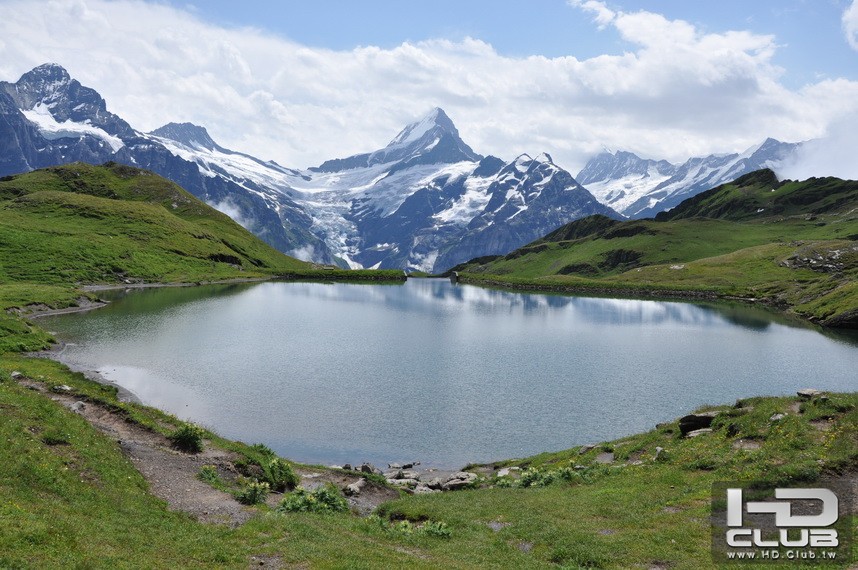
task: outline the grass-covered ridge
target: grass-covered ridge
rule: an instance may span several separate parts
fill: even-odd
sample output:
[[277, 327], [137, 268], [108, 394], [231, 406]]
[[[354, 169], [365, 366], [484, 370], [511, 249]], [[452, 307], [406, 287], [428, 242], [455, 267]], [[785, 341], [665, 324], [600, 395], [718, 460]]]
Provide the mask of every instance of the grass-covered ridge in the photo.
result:
[[653, 220], [618, 222], [599, 215], [577, 220], [505, 256], [482, 258], [456, 267], [463, 280], [532, 289], [648, 295], [735, 297], [759, 300], [827, 326], [857, 326], [858, 317], [858, 183], [830, 178], [779, 182], [771, 171], [759, 171], [690, 199]]
[[147, 171], [116, 164], [95, 166], [77, 163], [4, 178], [0, 183], [0, 282], [75, 283], [108, 283], [124, 280], [192, 282], [203, 279], [225, 279], [239, 277], [260, 277], [309, 269], [310, 265], [282, 254], [262, 242], [228, 217], [200, 201], [175, 184]]

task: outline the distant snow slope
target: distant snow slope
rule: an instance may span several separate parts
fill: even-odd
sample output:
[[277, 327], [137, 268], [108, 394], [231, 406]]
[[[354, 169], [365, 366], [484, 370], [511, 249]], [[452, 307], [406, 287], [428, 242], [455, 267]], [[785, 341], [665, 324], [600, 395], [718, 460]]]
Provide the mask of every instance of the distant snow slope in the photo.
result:
[[629, 218], [651, 217], [660, 211], [670, 209], [693, 195], [731, 181], [749, 172], [778, 165], [798, 149], [799, 144], [785, 143], [770, 138], [740, 154], [714, 155], [692, 158], [682, 164], [672, 164], [663, 160], [659, 161], [643, 159], [629, 152], [602, 153], [592, 158], [575, 178], [602, 202]]

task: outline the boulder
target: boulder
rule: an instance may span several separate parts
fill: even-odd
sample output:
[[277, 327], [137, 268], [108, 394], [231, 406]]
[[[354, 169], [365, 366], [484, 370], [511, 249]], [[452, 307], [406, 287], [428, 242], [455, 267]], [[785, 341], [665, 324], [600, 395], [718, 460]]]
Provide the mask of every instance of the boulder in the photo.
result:
[[581, 447], [578, 452], [580, 456], [595, 448], [596, 446], [593, 444], [588, 444], [581, 446]]
[[805, 388], [807, 389], [798, 390], [797, 394], [799, 398], [805, 400], [809, 400], [815, 397], [821, 396], [825, 393], [817, 389], [809, 388]]
[[777, 413], [772, 415], [769, 419], [769, 421], [774, 422], [782, 420], [785, 416], [785, 414], [781, 413]]
[[388, 479], [387, 481], [388, 483], [396, 486], [412, 488], [412, 489], [417, 487], [419, 482], [417, 480], [413, 479], [399, 478], [401, 479]]
[[364, 463], [360, 466], [359, 471], [369, 474], [376, 474], [380, 475], [382, 472], [376, 467], [369, 463]]
[[443, 487], [445, 481], [439, 477], [435, 477], [425, 484], [431, 489], [436, 490], [441, 490]]
[[695, 430], [691, 431], [686, 434], [685, 437], [692, 438], [711, 433], [714, 431], [710, 428], [702, 428]]
[[396, 463], [388, 463], [388, 468], [393, 470], [397, 470], [402, 469], [402, 466], [400, 464]]
[[11, 379], [17, 381], [25, 379], [26, 377], [22, 372], [18, 371], [12, 371], [10, 374]]
[[421, 476], [418, 472], [411, 470], [402, 470], [399, 478], [420, 480]]
[[351, 464], [347, 463], [342, 466], [342, 469], [351, 471], [353, 468]]
[[440, 492], [440, 489], [434, 489], [429, 487], [425, 485], [419, 485], [414, 488], [414, 494], [427, 494], [436, 493]]
[[449, 477], [442, 486], [442, 489], [447, 490], [453, 490], [460, 489], [471, 486], [477, 479], [477, 474], [466, 472], [457, 472]]
[[688, 433], [705, 428], [709, 428], [711, 426], [713, 419], [720, 413], [716, 411], [706, 412], [696, 414], [690, 414], [682, 417], [679, 421], [679, 425], [680, 431], [683, 436], [687, 436]]

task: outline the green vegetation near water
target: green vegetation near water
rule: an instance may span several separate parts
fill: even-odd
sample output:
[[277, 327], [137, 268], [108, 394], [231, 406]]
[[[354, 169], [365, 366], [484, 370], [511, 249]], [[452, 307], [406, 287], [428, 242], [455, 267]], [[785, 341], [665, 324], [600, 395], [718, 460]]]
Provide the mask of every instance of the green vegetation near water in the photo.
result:
[[685, 201], [674, 210], [659, 215], [656, 220], [619, 222], [598, 215], [571, 223], [542, 238], [507, 255], [478, 259], [455, 268], [464, 281], [534, 289], [640, 295], [731, 297], [754, 299], [824, 325], [854, 327], [858, 325], [858, 182], [816, 178], [802, 182], [778, 182], [771, 171], [760, 171]]
[[[838, 394], [806, 402], [795, 397], [747, 399], [735, 405], [706, 408], [721, 411], [710, 434], [691, 439], [681, 437], [675, 420], [649, 432], [598, 445], [589, 451], [578, 448], [498, 463], [492, 467], [518, 467], [525, 485], [488, 475], [477, 489], [403, 498], [383, 505], [373, 517], [363, 518], [344, 511], [330, 489], [318, 500], [337, 508], [308, 508], [308, 494], [299, 492], [280, 509], [257, 505], [258, 515], [237, 528], [199, 523], [187, 515], [171, 512], [148, 492], [147, 483], [122, 453], [116, 441], [94, 430], [83, 418], [9, 378], [12, 369], [48, 386], [66, 383], [82, 398], [117, 406], [131, 420], [168, 436], [180, 425], [174, 418], [145, 406], [116, 402], [114, 389], [90, 381], [55, 362], [8, 354], [0, 358], [0, 439], [0, 568], [247, 568], [252, 557], [279, 560], [282, 564], [321, 568], [370, 568], [407, 566], [414, 568], [624, 568], [660, 566], [685, 570], [714, 567], [710, 557], [710, 489], [714, 481], [756, 481], [776, 485], [805, 485], [820, 479], [852, 475], [858, 470], [858, 394]], [[263, 448], [225, 441], [207, 432], [206, 443], [245, 454], [254, 464], [264, 464], [269, 455]], [[599, 455], [613, 452], [613, 463], [600, 464]], [[487, 473], [483, 466], [474, 466], [476, 473]], [[656, 460], [657, 446], [665, 449]]]
[[[831, 394], [827, 399], [755, 398], [720, 408], [711, 433], [691, 439], [681, 437], [675, 420], [646, 433], [600, 444], [589, 451], [580, 448], [472, 468], [485, 476], [474, 490], [404, 497], [381, 506], [373, 516], [362, 518], [344, 511], [335, 489], [295, 493], [279, 508], [255, 505], [257, 515], [236, 528], [197, 522], [188, 515], [169, 511], [122, 452], [116, 440], [94, 429], [86, 420], [19, 381], [23, 378], [47, 388], [64, 384], [81, 400], [102, 405], [132, 423], [195, 448], [199, 440], [243, 457], [239, 464], [256, 475], [257, 487], [245, 486], [246, 502], [257, 502], [268, 488], [288, 491], [297, 483], [292, 465], [275, 457], [266, 447], [227, 441], [210, 432], [190, 429], [173, 417], [146, 406], [119, 402], [115, 388], [95, 383], [57, 363], [20, 354], [50, 346], [50, 334], [5, 309], [73, 306], [83, 301], [78, 284], [144, 280], [189, 282], [280, 275], [344, 278], [354, 273], [317, 270], [276, 252], [170, 184], [133, 169], [76, 165], [0, 180], [0, 376], [0, 568], [247, 568], [260, 559], [282, 567], [343, 568], [651, 568], [691, 569], [710, 568], [710, 485], [715, 481], [761, 481], [768, 484], [798, 484], [852, 475], [858, 470], [858, 394]], [[678, 224], [669, 232], [612, 239], [690, 240], [684, 251], [694, 251], [701, 276], [681, 285], [692, 290], [714, 274], [742, 260], [749, 275], [781, 270], [758, 266], [759, 260], [788, 258], [790, 245], [769, 242], [778, 231], [801, 232], [802, 247], [849, 242], [854, 221], [845, 214], [820, 214], [826, 226], [790, 219], [777, 230], [762, 228], [755, 238], [719, 221], [704, 222], [719, 230], [693, 241], [695, 231]], [[569, 237], [591, 250], [589, 257], [549, 240], [543, 253], [557, 256], [547, 266], [606, 260], [605, 237]], [[526, 253], [510, 260], [525, 279], [536, 279], [546, 267]], [[201, 461], [199, 477], [213, 486], [237, 494], [242, 493]], [[598, 267], [599, 276], [586, 278], [603, 286], [622, 273], [622, 255], [616, 268]], [[649, 247], [644, 255], [667, 264], [675, 254]], [[497, 478], [497, 467], [516, 467], [521, 477]], [[818, 275], [811, 270], [784, 268], [810, 283]], [[743, 248], [721, 252], [713, 234]], [[852, 297], [848, 284], [842, 288], [848, 306]], [[717, 261], [723, 255], [738, 256], [728, 264]], [[640, 271], [672, 271], [654, 265]], [[614, 453], [611, 463], [602, 463], [607, 452]], [[657, 222], [633, 222], [648, 228]]]

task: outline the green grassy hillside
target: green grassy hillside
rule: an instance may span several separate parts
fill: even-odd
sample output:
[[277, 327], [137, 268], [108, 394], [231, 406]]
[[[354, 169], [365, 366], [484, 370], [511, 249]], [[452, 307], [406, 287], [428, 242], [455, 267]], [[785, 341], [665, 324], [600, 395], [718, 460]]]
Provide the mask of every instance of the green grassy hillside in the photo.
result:
[[77, 163], [5, 178], [0, 183], [0, 282], [83, 283], [113, 282], [129, 279], [148, 281], [187, 281], [241, 277], [266, 276], [309, 268], [308, 264], [282, 254], [262, 242], [228, 217], [203, 203], [173, 183], [149, 172], [117, 164], [94, 166]]
[[690, 199], [654, 220], [618, 222], [598, 215], [575, 221], [505, 256], [479, 259], [454, 268], [468, 281], [541, 289], [648, 294], [731, 296], [760, 300], [829, 326], [857, 326], [858, 317], [858, 183], [830, 178], [780, 183], [771, 171], [759, 171]]

